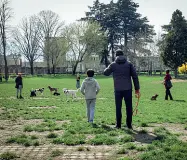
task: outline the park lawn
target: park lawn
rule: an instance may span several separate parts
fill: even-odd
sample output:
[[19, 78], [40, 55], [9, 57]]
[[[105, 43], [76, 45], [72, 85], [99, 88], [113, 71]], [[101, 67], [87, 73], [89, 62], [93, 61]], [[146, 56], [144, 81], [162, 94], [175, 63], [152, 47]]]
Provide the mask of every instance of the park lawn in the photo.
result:
[[[96, 76], [96, 78], [101, 86], [101, 90], [98, 96], [94, 121], [94, 125], [87, 124], [85, 103], [83, 99], [79, 99], [75, 101], [71, 101], [67, 102], [65, 96], [62, 91], [62, 88], [75, 89], [75, 77], [69, 76], [59, 76], [57, 77], [46, 77], [40, 78], [36, 77], [32, 78], [24, 78], [24, 85], [23, 94], [24, 100], [15, 99], [15, 92], [16, 94], [14, 80], [11, 80], [7, 83], [0, 84], [0, 116], [1, 122], [4, 120], [10, 120], [18, 123], [26, 120], [30, 122], [22, 125], [22, 134], [16, 134], [10, 138], [5, 139], [5, 143], [16, 143], [28, 146], [32, 145], [36, 146], [51, 143], [57, 144], [72, 145], [86, 144], [89, 145], [117, 145], [120, 149], [116, 152], [112, 154], [118, 157], [123, 157], [136, 159], [173, 159], [171, 157], [176, 157], [179, 159], [184, 159], [185, 155], [187, 158], [187, 143], [180, 141], [176, 138], [178, 135], [170, 133], [167, 129], [158, 125], [169, 123], [180, 124], [184, 127], [184, 132], [187, 127], [187, 107], [186, 98], [187, 90], [185, 90], [187, 83], [186, 81], [179, 82], [175, 81], [171, 90], [174, 100], [175, 101], [165, 101], [164, 99], [165, 91], [162, 82], [164, 77], [151, 77], [141, 76], [140, 78], [141, 96], [138, 108], [138, 115], [133, 117], [133, 124], [136, 131], [137, 128], [138, 134], [149, 134], [149, 128], [157, 124], [158, 127], [152, 132], [155, 136], [151, 143], [147, 143], [145, 147], [139, 146], [134, 143], [137, 139], [133, 132], [123, 128], [119, 130], [114, 129], [115, 123], [115, 111], [114, 98], [113, 81], [111, 77]], [[31, 88], [41, 88], [45, 87], [44, 96], [39, 95], [33, 99], [29, 97]], [[37, 137], [33, 137], [26, 133], [30, 133], [34, 131], [37, 132], [48, 132], [48, 133], [43, 141]], [[59, 88], [61, 95], [57, 97], [51, 95], [47, 86]], [[153, 94], [159, 94], [157, 101], [151, 101], [150, 99]], [[125, 108], [123, 105], [123, 123], [125, 127]], [[141, 154], [130, 155], [126, 155], [133, 150]], [[134, 107], [137, 99], [133, 96], [133, 103]], [[84, 98], [79, 91], [78, 97]]]

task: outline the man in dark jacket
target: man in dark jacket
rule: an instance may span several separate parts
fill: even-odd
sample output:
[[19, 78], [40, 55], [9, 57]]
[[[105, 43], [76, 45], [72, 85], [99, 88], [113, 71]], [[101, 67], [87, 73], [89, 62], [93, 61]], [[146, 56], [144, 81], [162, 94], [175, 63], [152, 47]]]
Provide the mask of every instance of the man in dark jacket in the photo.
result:
[[108, 76], [112, 73], [113, 73], [114, 85], [115, 94], [116, 114], [116, 128], [121, 128], [121, 123], [122, 115], [121, 111], [122, 105], [122, 99], [124, 98], [126, 106], [126, 113], [127, 117], [126, 120], [126, 124], [129, 129], [132, 129], [132, 113], [133, 115], [132, 106], [132, 84], [131, 77], [133, 80], [135, 91], [135, 95], [136, 93], [139, 97], [139, 89], [140, 89], [138, 77], [135, 69], [131, 63], [127, 61], [124, 55], [122, 50], [117, 50], [116, 53], [116, 58], [115, 62], [111, 63], [106, 70], [105, 68], [104, 75]]
[[[15, 88], [17, 88], [17, 98], [23, 99], [22, 95], [22, 91], [23, 85], [22, 78], [21, 74], [18, 74], [18, 76], [15, 80], [16, 85]], [[18, 97], [19, 92], [20, 92], [20, 96]]]

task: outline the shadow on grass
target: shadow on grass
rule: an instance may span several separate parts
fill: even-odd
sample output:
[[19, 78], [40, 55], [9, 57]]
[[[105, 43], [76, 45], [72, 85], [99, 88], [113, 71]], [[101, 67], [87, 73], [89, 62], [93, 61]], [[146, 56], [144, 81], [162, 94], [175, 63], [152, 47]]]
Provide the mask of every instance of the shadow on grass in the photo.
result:
[[107, 131], [112, 131], [116, 130], [116, 129], [104, 124], [99, 125], [95, 124], [92, 124], [92, 127], [95, 128], [101, 128]]
[[138, 131], [134, 131], [136, 130], [132, 131], [134, 132], [133, 136], [135, 140], [135, 141], [143, 143], [150, 144], [155, 140], [156, 140], [157, 136], [152, 134], [146, 133], [142, 133]]
[[179, 102], [187, 102], [184, 100], [174, 100], [172, 101]]

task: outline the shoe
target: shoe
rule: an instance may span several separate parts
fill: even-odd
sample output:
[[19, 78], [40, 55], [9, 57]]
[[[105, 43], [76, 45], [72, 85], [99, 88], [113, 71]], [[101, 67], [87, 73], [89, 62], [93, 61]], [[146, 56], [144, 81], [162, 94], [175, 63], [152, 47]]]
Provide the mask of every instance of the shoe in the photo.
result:
[[132, 129], [133, 131], [132, 125], [128, 125], [130, 126], [127, 125], [127, 127], [128, 129]]
[[24, 99], [21, 95], [20, 98], [20, 99]]
[[18, 95], [17, 98], [18, 99], [19, 99]]
[[128, 129], [133, 130], [132, 126], [131, 126], [129, 127], [128, 128]]
[[121, 129], [121, 126], [115, 126], [115, 129]]

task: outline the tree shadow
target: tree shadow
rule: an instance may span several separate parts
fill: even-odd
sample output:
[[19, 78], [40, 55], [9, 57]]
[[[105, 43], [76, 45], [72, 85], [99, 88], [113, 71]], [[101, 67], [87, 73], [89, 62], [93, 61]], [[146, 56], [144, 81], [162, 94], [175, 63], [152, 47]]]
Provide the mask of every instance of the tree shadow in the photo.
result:
[[142, 143], [151, 144], [155, 139], [156, 141], [157, 136], [153, 134], [145, 133], [141, 133], [143, 132], [133, 130], [134, 134], [132, 136], [134, 137], [135, 141]]

